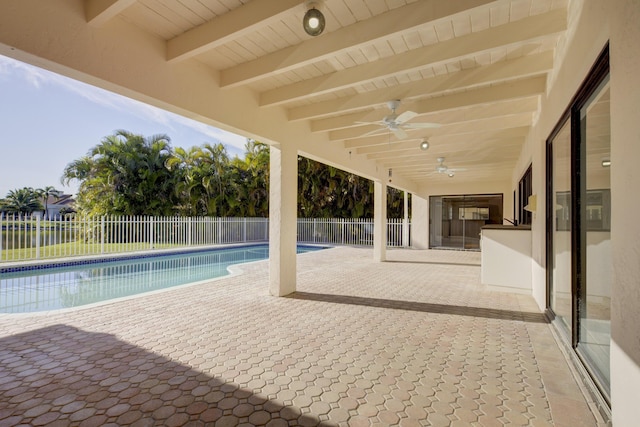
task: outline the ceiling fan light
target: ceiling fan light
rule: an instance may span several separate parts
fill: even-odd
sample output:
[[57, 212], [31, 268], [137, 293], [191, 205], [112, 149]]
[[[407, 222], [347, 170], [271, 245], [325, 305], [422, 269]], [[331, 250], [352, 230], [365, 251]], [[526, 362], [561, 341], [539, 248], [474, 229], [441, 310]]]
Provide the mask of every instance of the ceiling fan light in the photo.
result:
[[312, 36], [316, 36], [320, 35], [323, 31], [325, 27], [325, 18], [323, 14], [316, 8], [317, 2], [307, 2], [306, 6], [308, 9], [303, 18], [303, 27], [306, 33]]
[[448, 175], [450, 178], [454, 177], [454, 173], [453, 172], [449, 172]]
[[425, 151], [429, 148], [429, 144], [427, 140], [425, 138], [420, 144], [420, 149], [424, 151]]

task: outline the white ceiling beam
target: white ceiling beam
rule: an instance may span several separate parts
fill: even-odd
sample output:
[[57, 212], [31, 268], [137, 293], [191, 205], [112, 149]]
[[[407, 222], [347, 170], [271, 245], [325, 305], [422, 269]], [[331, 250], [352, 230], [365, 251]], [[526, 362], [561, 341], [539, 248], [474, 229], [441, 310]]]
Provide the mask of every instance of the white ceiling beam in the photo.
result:
[[[511, 87], [515, 87], [521, 93], [531, 95], [533, 90], [538, 90], [538, 94], [543, 93], [546, 82], [541, 75], [546, 73], [553, 67], [553, 52], [545, 52], [499, 62], [493, 64], [452, 73], [421, 80], [423, 91], [422, 96], [442, 94], [447, 91], [470, 89], [477, 93], [477, 98], [512, 99], [523, 95], [510, 95]], [[343, 112], [343, 104], [350, 98], [367, 97], [366, 93], [353, 97], [348, 97], [292, 108], [287, 111], [287, 116], [290, 121], [320, 118]], [[459, 96], [453, 99], [452, 105], [465, 103], [469, 105], [478, 104], [473, 98], [467, 101], [466, 92], [447, 96]], [[538, 77], [537, 81], [535, 78], [526, 79], [526, 83], [513, 82], [512, 86], [506, 85], [510, 80], [523, 79], [529, 77]], [[438, 103], [437, 109], [432, 111], [437, 111], [447, 108], [440, 105], [440, 97], [434, 97], [432, 102]], [[494, 93], [482, 92], [481, 86], [496, 85], [486, 90]], [[413, 109], [416, 113], [423, 114], [431, 111], [419, 111]], [[353, 120], [352, 125], [357, 121], [371, 121], [369, 120]], [[401, 105], [400, 111], [404, 110], [407, 106]], [[402, 98], [387, 98], [387, 100]], [[347, 116], [351, 118], [356, 116]]]
[[[366, 155], [367, 159], [372, 160], [380, 160], [402, 158], [410, 158], [405, 161], [410, 162], [414, 159], [419, 159], [423, 154], [433, 158], [433, 149], [431, 148], [426, 151], [420, 149], [419, 141], [414, 141], [412, 142], [403, 142], [395, 145], [394, 148], [387, 151], [383, 151]], [[513, 137], [515, 138], [481, 139], [481, 140], [474, 138], [473, 139], [474, 144], [485, 143], [497, 143], [501, 145], [508, 145], [512, 144], [521, 145], [524, 140], [524, 137]], [[460, 138], [458, 142], [468, 143], [469, 139], [468, 135]], [[429, 139], [430, 145], [441, 145], [437, 139], [433, 140]]]
[[114, 17], [136, 2], [136, 0], [84, 0], [84, 7], [86, 22], [95, 26], [101, 26]]
[[[524, 113], [507, 117], [498, 117], [489, 119], [443, 126], [433, 130], [429, 138], [434, 138], [438, 136], [445, 135], [449, 136], [459, 134], [474, 134], [487, 129], [494, 130], [514, 128], [518, 128], [531, 125], [533, 113]], [[368, 137], [367, 139], [372, 146], [360, 147], [356, 149], [356, 154], [366, 154], [387, 151], [398, 141], [392, 135], [391, 140], [386, 133], [381, 135]], [[378, 143], [373, 145], [374, 141]]]
[[330, 92], [412, 71], [417, 71], [429, 66], [441, 65], [476, 54], [490, 51], [494, 49], [554, 35], [566, 30], [567, 13], [563, 8], [553, 11], [466, 35], [402, 53], [321, 76], [288, 85], [269, 91], [263, 92], [260, 96], [260, 105], [267, 105], [289, 101]]
[[[479, 130], [474, 133], [474, 139], [479, 140], [493, 140], [511, 138], [523, 137], [527, 135], [530, 129], [530, 126], [524, 126], [506, 129], [493, 129]], [[450, 135], [447, 134], [428, 138], [430, 142], [437, 142], [440, 144], [451, 144], [468, 140], [468, 135], [464, 134]], [[372, 141], [360, 139], [358, 140], [349, 140], [344, 142], [344, 148], [353, 150], [357, 148], [388, 144], [388, 142], [380, 141]], [[417, 141], [418, 139], [413, 140]]]
[[[441, 96], [410, 104], [411, 110], [419, 114], [426, 114], [450, 110], [465, 108], [476, 105], [483, 105], [501, 101], [531, 97], [537, 97], [545, 91], [546, 83], [546, 78], [541, 76], [507, 83], [503, 85], [498, 85], [470, 90], [460, 93]], [[321, 119], [311, 120], [311, 132], [327, 131], [355, 126], [355, 122], [364, 122], [381, 120], [381, 109], [370, 112], [356, 113]]]
[[[325, 34], [321, 37], [312, 38], [297, 45], [289, 47], [221, 71], [221, 87], [230, 87], [255, 81], [268, 75], [280, 73], [332, 57], [343, 51], [384, 39], [394, 35], [411, 30], [426, 24], [467, 10], [494, 2], [496, 0], [459, 0], [455, 1], [423, 0], [361, 21], [333, 32]], [[277, 3], [270, 0], [266, 0], [270, 3]]]
[[[466, 108], [462, 110], [449, 110], [445, 112], [437, 112], [418, 116], [407, 123], [435, 123], [443, 125], [495, 118], [500, 116], [504, 117], [522, 113], [531, 113], [537, 111], [538, 103], [538, 98], [529, 97], [522, 100], [511, 100], [485, 105]], [[367, 132], [382, 128], [381, 126], [375, 125], [366, 125], [332, 131], [329, 134], [330, 140], [340, 140], [351, 139], [360, 137]]]
[[[488, 65], [469, 69], [421, 80], [423, 91], [422, 95], [436, 95], [448, 91], [465, 89], [488, 85], [528, 77], [539, 76], [548, 72], [553, 68], [553, 52], [549, 51], [498, 62]], [[366, 93], [353, 97], [346, 97], [333, 100], [320, 102], [287, 110], [287, 116], [290, 121], [312, 119], [331, 115], [345, 111], [345, 104], [352, 98], [367, 97]]]
[[234, 39], [256, 31], [257, 28], [266, 26], [270, 23], [279, 20], [292, 9], [301, 7], [301, 0], [254, 0], [211, 20], [167, 41], [167, 61], [174, 62], [184, 60], [220, 46]]

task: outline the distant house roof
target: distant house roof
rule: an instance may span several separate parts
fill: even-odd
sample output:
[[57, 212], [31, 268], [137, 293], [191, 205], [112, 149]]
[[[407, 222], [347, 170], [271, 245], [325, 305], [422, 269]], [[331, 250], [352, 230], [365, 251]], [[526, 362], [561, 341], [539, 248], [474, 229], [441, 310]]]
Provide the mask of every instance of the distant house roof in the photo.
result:
[[68, 194], [63, 194], [58, 197], [52, 196], [48, 196], [48, 198], [46, 202], [48, 206], [54, 206], [52, 205], [61, 206], [69, 206], [74, 204], [75, 200], [72, 195]]

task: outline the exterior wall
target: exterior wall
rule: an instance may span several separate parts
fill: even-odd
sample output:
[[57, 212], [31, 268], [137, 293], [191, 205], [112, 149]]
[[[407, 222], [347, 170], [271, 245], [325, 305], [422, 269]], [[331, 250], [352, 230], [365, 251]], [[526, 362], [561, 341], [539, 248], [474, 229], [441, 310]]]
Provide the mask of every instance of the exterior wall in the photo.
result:
[[614, 0], [606, 3], [611, 13], [610, 23], [611, 31], [610, 53], [611, 57], [611, 103], [612, 171], [612, 228], [611, 232], [613, 261], [612, 312], [612, 343], [611, 347], [612, 399], [613, 425], [617, 427], [637, 425], [640, 418], [640, 329], [640, 223], [638, 216], [640, 209], [640, 198], [638, 192], [640, 173], [637, 162], [640, 157], [640, 121], [637, 116], [640, 105], [640, 87], [638, 75], [640, 67], [640, 0]]
[[[538, 212], [532, 217], [532, 279], [533, 295], [542, 310], [546, 305], [546, 238], [544, 209], [545, 191], [545, 158], [546, 140], [568, 106], [606, 43], [610, 41], [611, 99], [612, 216], [611, 247], [613, 254], [613, 280], [610, 291], [612, 300], [611, 387], [611, 403], [614, 426], [635, 426], [640, 415], [640, 331], [637, 327], [640, 322], [640, 226], [637, 213], [640, 209], [640, 198], [633, 197], [640, 182], [640, 170], [632, 159], [640, 159], [640, 123], [637, 112], [640, 105], [640, 89], [638, 74], [640, 67], [640, 2], [636, 0], [615, 0], [608, 2], [572, 0], [569, 11], [569, 31], [566, 38], [559, 43], [556, 60], [557, 66], [548, 82], [547, 93], [541, 100], [538, 121], [528, 136], [512, 178], [513, 187], [531, 162], [533, 163], [533, 193], [537, 194], [539, 202]], [[590, 245], [589, 249], [597, 252], [599, 245]]]

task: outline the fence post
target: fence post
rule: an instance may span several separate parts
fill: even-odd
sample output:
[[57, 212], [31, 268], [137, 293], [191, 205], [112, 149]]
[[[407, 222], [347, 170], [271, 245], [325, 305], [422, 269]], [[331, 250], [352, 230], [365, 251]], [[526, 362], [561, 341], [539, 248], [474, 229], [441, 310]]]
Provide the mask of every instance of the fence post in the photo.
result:
[[189, 216], [188, 221], [188, 234], [187, 238], [188, 246], [191, 246], [192, 244], [192, 222], [193, 218]]
[[155, 228], [154, 223], [154, 218], [152, 215], [150, 218], [149, 225], [150, 229], [149, 234], [149, 239], [150, 249], [154, 249]]
[[37, 216], [36, 219], [36, 259], [40, 259], [40, 242], [41, 232], [40, 228], [41, 224], [40, 220], [40, 216]]
[[315, 218], [313, 218], [313, 225], [312, 230], [313, 238], [313, 242], [316, 243], [316, 227], [317, 219]]
[[246, 234], [247, 228], [247, 219], [245, 216], [243, 219], [243, 242], [246, 242], [247, 240], [247, 232]]
[[101, 252], [99, 253], [104, 254], [105, 234], [105, 218], [104, 214], [101, 218]]
[[6, 235], [8, 239], [8, 227], [7, 229], [7, 233], [3, 233], [4, 229], [4, 212], [0, 212], [0, 261], [2, 260], [3, 244], [4, 236]]

